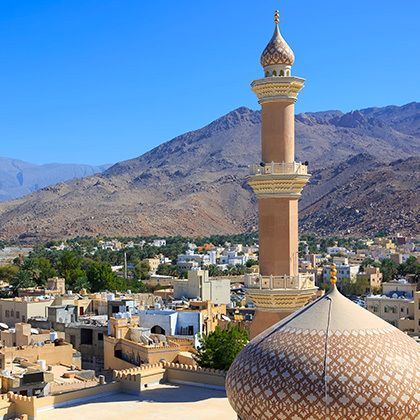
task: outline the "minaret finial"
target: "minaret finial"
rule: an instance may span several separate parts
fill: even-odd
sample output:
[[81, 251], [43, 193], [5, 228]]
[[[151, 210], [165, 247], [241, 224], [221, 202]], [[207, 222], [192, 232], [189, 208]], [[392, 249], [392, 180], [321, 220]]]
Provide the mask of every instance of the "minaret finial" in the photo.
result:
[[337, 279], [336, 275], [337, 275], [336, 265], [333, 263], [332, 265], [331, 263], [330, 274], [330, 281], [333, 287], [335, 287], [336, 283], [337, 283]]
[[276, 25], [279, 24], [279, 12], [280, 11], [276, 10], [274, 16], [274, 21]]

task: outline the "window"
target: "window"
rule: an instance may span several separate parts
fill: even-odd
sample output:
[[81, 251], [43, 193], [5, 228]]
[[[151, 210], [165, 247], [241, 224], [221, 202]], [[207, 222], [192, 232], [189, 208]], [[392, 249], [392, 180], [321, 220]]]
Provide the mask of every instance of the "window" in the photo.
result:
[[82, 328], [81, 331], [81, 344], [93, 345], [93, 330], [91, 329]]
[[103, 341], [103, 333], [98, 333], [97, 339], [99, 340], [97, 341]]
[[280, 70], [280, 76], [284, 76], [284, 71], [282, 70]]
[[22, 315], [22, 322], [25, 322], [25, 315]]
[[9, 310], [6, 310], [5, 313], [5, 317], [9, 318], [10, 317], [10, 313]]
[[14, 317], [14, 312], [13, 308], [10, 312], [10, 316], [13, 317]]
[[19, 319], [20, 317], [20, 312], [18, 311], [16, 311], [16, 318]]

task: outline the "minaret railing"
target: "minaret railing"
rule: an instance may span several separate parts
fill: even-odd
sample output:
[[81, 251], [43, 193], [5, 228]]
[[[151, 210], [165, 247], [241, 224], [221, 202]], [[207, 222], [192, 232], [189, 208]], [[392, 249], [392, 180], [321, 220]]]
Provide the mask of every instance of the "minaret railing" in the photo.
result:
[[293, 174], [308, 175], [308, 168], [305, 164], [298, 162], [284, 162], [278, 163], [274, 162], [259, 164], [254, 164], [250, 166], [250, 175], [270, 175]]

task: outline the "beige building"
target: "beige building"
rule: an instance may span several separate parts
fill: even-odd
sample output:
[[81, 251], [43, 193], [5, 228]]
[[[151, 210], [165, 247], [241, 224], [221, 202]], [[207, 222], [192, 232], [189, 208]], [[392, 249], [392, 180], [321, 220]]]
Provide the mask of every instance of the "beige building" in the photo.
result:
[[28, 321], [29, 318], [36, 317], [47, 317], [47, 309], [53, 302], [53, 298], [30, 298], [28, 297], [24, 298], [20, 297], [18, 298], [12, 298], [0, 299], [0, 323], [4, 323], [13, 328], [14, 324], [20, 322], [24, 323]]
[[[371, 295], [366, 298], [366, 309], [388, 322], [395, 326], [399, 326], [400, 320], [402, 318], [414, 319], [414, 306], [413, 302], [416, 290], [417, 284], [413, 283], [409, 283], [405, 280], [396, 280], [394, 281], [382, 283], [382, 295]], [[405, 328], [404, 321], [401, 325]]]
[[157, 270], [160, 264], [160, 259], [158, 258], [147, 258], [142, 261], [148, 264], [150, 268], [150, 273], [156, 273]]
[[0, 332], [0, 342], [3, 347], [18, 347], [23, 346], [34, 345], [38, 343], [43, 343], [46, 341], [53, 341], [56, 339], [60, 338], [64, 339], [64, 333], [60, 332], [52, 332], [49, 330], [40, 330], [32, 329], [30, 324], [22, 323], [16, 323], [14, 330], [5, 330]]
[[150, 363], [157, 363], [161, 361], [174, 362], [180, 353], [194, 351], [194, 344], [193, 340], [186, 338], [166, 337], [159, 334], [151, 334], [150, 330], [138, 327], [139, 319], [135, 315], [130, 318], [110, 318], [110, 335], [104, 338], [104, 369], [125, 369]]
[[57, 343], [50, 342], [52, 343], [44, 342], [43, 346], [35, 345], [29, 345], [9, 347], [4, 347], [0, 349], [0, 369], [10, 369], [13, 363], [16, 358], [24, 359], [31, 363], [36, 363], [40, 360], [44, 360], [46, 365], [64, 364], [69, 366], [74, 365], [80, 367], [80, 355], [73, 349], [72, 345], [63, 341]]
[[382, 286], [382, 280], [383, 276], [379, 268], [375, 267], [366, 267], [363, 272], [357, 274], [357, 279], [367, 279], [369, 282], [370, 287], [370, 291], [374, 293], [379, 292]]
[[226, 304], [230, 303], [230, 280], [222, 278], [220, 279], [215, 279], [209, 278], [209, 274], [207, 270], [190, 270], [188, 273], [188, 279], [180, 279], [174, 282], [174, 298], [179, 299], [183, 298], [190, 299], [198, 299], [202, 301], [210, 301], [216, 304]]

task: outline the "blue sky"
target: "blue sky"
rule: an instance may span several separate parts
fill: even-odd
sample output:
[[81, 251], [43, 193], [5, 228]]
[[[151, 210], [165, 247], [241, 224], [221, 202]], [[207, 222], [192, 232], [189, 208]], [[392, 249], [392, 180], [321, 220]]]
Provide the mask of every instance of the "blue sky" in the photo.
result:
[[183, 132], [195, 129], [242, 105], [257, 109], [258, 105], [249, 85], [252, 80], [263, 76], [258, 59], [273, 31], [273, 11], [279, 7], [282, 33], [293, 49], [296, 57], [293, 73], [308, 80], [298, 102], [297, 112], [336, 109], [345, 110], [392, 104], [400, 105], [420, 99], [419, 71], [420, 67], [419, 27], [420, 1], [355, 0], [351, 1], [273, 0], [152, 1], [124, 0], [0, 0], [0, 156], [9, 156], [38, 163], [57, 162], [110, 163], [134, 157]]

